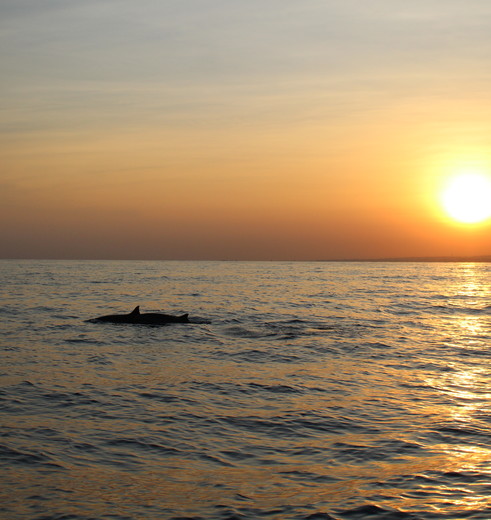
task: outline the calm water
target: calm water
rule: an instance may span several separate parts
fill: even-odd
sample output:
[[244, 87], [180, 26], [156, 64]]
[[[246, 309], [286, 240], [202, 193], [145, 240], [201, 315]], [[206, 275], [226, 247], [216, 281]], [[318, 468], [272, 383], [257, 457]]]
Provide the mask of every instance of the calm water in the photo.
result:
[[[1, 429], [0, 518], [5, 519], [227, 519], [310, 520], [333, 519], [491, 519], [491, 264], [143, 262], [0, 261]], [[103, 314], [129, 311], [139, 303], [143, 311], [188, 312], [194, 323], [160, 327], [87, 323], [83, 320]]]

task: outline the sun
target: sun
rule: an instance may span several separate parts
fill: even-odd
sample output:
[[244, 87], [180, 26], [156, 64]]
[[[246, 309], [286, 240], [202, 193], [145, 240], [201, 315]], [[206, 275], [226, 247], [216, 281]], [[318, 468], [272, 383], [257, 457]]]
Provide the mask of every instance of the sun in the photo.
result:
[[463, 224], [474, 224], [482, 222], [491, 217], [491, 180], [489, 176], [477, 171], [464, 171], [451, 177], [441, 193], [441, 203], [447, 215], [456, 221]]

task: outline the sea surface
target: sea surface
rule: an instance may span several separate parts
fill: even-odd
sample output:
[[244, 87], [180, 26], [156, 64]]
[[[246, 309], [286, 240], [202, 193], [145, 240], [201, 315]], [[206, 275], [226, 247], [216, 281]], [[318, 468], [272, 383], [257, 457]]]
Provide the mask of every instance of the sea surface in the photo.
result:
[[[0, 518], [10, 520], [164, 519], [227, 520], [491, 519], [491, 263], [390, 263], [22, 261], [0, 260]], [[103, 314], [130, 312], [138, 304], [143, 312], [189, 313], [192, 323], [161, 326], [95, 323], [84, 321]]]

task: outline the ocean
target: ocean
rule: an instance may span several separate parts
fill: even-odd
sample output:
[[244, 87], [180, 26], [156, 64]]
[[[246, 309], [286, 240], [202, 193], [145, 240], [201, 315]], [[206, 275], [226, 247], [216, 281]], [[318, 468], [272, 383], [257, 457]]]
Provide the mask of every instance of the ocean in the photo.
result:
[[[0, 519], [70, 520], [109, 519], [220, 520], [491, 519], [491, 263], [240, 262], [114, 261], [4, 261], [0, 261], [0, 349], [2, 358], [0, 384]], [[85, 322], [101, 314], [128, 313], [138, 304], [142, 312], [189, 313], [191, 323], [160, 326]]]

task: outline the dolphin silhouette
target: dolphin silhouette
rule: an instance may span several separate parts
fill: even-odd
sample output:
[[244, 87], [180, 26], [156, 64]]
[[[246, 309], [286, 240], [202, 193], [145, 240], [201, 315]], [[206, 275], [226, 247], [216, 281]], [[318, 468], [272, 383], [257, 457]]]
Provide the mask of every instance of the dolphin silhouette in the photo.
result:
[[159, 313], [140, 313], [140, 308], [138, 305], [131, 313], [127, 314], [106, 315], [87, 320], [89, 322], [103, 322], [118, 323], [137, 324], [160, 325], [164, 325], [170, 323], [189, 323], [188, 314], [184, 314], [180, 316], [176, 316]]

